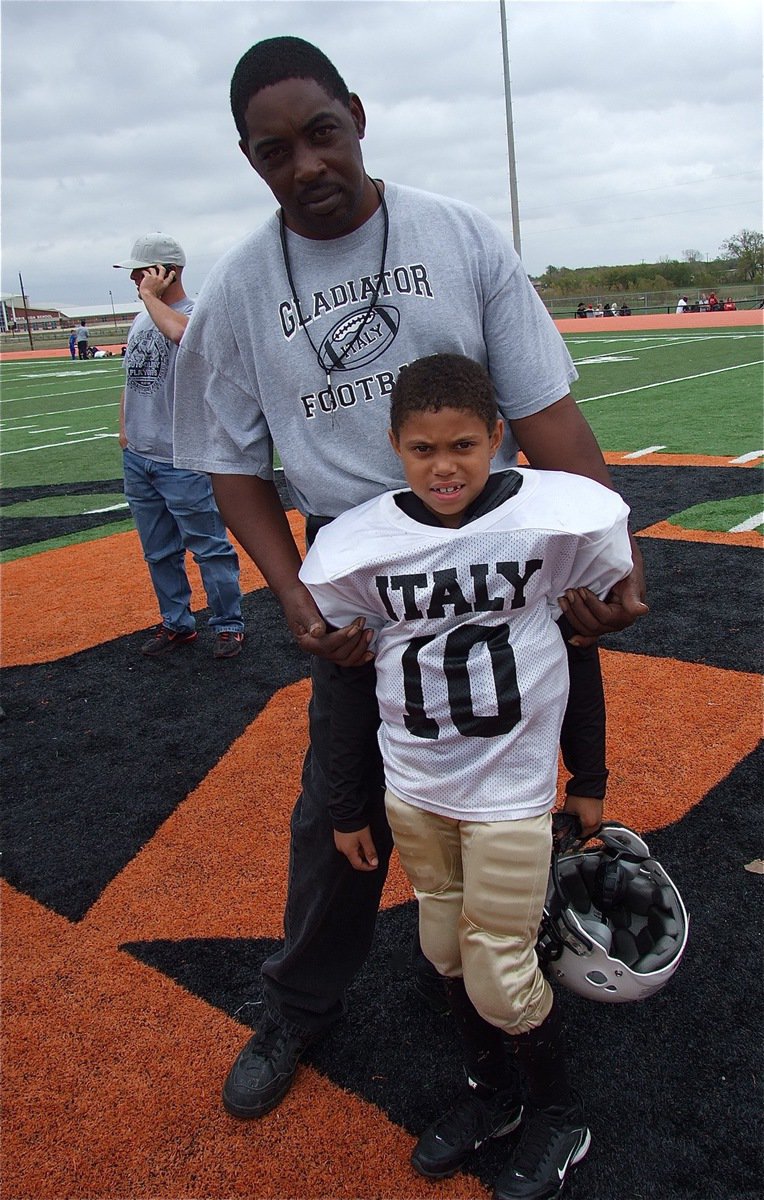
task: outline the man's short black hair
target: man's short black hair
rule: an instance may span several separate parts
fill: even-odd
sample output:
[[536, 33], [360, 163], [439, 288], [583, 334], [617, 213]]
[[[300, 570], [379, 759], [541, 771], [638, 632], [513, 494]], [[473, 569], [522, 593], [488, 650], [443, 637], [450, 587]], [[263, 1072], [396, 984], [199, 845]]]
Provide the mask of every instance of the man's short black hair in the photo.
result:
[[390, 421], [393, 434], [398, 438], [402, 427], [411, 414], [450, 408], [474, 413], [485, 424], [490, 434], [494, 432], [499, 414], [493, 384], [486, 370], [477, 362], [465, 356], [449, 353], [440, 353], [422, 358], [402, 368], [391, 392]]
[[288, 79], [302, 78], [315, 80], [332, 98], [339, 100], [345, 107], [350, 107], [350, 93], [338, 71], [323, 52], [305, 40], [291, 36], [281, 36], [263, 40], [251, 47], [242, 57], [236, 67], [231, 81], [230, 100], [233, 115], [240, 138], [247, 140], [245, 113], [252, 96], [263, 89]]

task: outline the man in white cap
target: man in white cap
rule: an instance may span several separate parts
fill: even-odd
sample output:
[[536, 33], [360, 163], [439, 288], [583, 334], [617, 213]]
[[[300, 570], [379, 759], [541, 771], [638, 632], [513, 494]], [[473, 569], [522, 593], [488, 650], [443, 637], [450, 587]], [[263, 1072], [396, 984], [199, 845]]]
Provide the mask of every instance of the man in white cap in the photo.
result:
[[140, 651], [150, 657], [167, 654], [196, 640], [196, 621], [191, 611], [191, 589], [185, 567], [186, 550], [191, 552], [199, 566], [211, 613], [208, 623], [215, 635], [214, 656], [221, 659], [238, 656], [244, 640], [238, 558], [216, 507], [208, 475], [173, 467], [173, 419], [176, 352], [194, 307], [181, 284], [186, 255], [176, 240], [156, 231], [136, 239], [130, 258], [113, 265], [128, 270], [147, 311], [135, 317], [129, 333], [125, 358], [126, 378], [120, 413], [120, 444], [123, 450], [124, 492], [136, 525], [160, 609], [161, 622]]

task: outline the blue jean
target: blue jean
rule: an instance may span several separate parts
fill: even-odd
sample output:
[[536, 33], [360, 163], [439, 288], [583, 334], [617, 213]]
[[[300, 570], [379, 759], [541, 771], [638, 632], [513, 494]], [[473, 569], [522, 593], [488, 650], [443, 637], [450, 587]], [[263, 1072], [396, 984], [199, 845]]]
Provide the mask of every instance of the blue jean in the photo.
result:
[[195, 620], [190, 608], [191, 589], [185, 567], [185, 551], [190, 551], [199, 567], [211, 614], [208, 625], [216, 632], [243, 632], [238, 556], [228, 537], [214, 500], [210, 479], [207, 475], [175, 468], [171, 464], [155, 461], [125, 448], [123, 452], [124, 490], [140, 539], [164, 625], [175, 632], [189, 632], [195, 629]]

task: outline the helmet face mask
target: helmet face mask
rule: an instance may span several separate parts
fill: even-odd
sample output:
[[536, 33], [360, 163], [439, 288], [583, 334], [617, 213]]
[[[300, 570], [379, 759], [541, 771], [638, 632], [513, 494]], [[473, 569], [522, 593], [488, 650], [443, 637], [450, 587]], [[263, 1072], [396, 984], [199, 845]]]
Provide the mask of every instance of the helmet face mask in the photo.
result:
[[650, 857], [649, 848], [636, 833], [615, 823], [605, 823], [596, 836], [601, 845], [554, 856], [537, 950], [540, 962], [550, 977], [580, 995], [599, 1002], [618, 1003], [644, 999], [661, 989], [675, 972], [686, 947], [689, 921], [681, 896], [660, 862]]

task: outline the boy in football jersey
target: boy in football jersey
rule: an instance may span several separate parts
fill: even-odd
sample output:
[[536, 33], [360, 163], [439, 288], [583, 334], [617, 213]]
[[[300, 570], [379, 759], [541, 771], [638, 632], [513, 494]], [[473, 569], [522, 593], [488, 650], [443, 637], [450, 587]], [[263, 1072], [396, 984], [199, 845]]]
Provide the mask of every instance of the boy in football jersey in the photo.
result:
[[[462, 1098], [423, 1133], [411, 1157], [414, 1168], [426, 1177], [439, 1178], [453, 1174], [482, 1141], [508, 1133], [523, 1121], [521, 1077], [530, 1101], [518, 1142], [496, 1182], [493, 1200], [544, 1200], [559, 1195], [569, 1169], [583, 1158], [591, 1142], [580, 1099], [570, 1088], [559, 1013], [549, 984], [540, 971], [534, 947], [544, 904], [551, 850], [551, 812], [556, 800], [557, 752], [569, 692], [564, 641], [555, 622], [558, 597], [584, 587], [601, 596], [631, 569], [626, 506], [617, 494], [584, 477], [521, 468], [489, 473], [504, 432], [491, 381], [481, 365], [459, 355], [438, 353], [402, 369], [392, 392], [390, 439], [411, 489], [384, 494], [341, 515], [320, 531], [299, 573], [329, 624], [339, 627], [360, 613], [373, 633], [387, 812], [399, 855], [418, 897], [421, 947], [442, 976], [459, 1035], [468, 1085]], [[335, 844], [357, 870], [374, 870], [378, 859], [358, 788], [359, 745], [374, 729], [376, 717], [358, 708], [358, 670], [335, 668], [331, 725]], [[604, 725], [588, 720], [586, 679], [577, 682], [567, 717], [580, 764], [598, 769]], [[568, 793], [564, 810], [579, 817], [585, 834], [601, 823], [602, 800]]]

